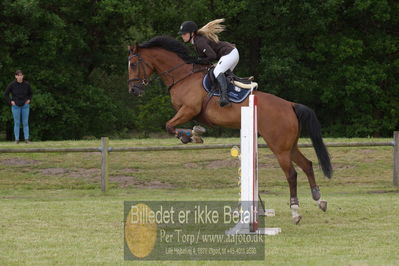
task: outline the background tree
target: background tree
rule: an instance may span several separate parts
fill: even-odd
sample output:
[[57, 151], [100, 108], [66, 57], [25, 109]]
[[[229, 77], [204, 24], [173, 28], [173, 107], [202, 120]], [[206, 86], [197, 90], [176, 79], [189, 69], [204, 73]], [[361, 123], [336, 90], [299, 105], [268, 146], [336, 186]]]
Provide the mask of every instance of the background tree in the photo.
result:
[[[140, 99], [127, 95], [127, 45], [144, 41], [157, 35], [175, 36], [182, 21], [194, 20], [201, 26], [211, 20], [225, 17], [227, 29], [220, 38], [236, 44], [239, 49], [241, 59], [236, 71], [239, 75], [254, 75], [260, 84], [260, 89], [292, 101], [304, 103], [316, 111], [321, 121], [325, 136], [390, 136], [394, 130], [399, 128], [399, 92], [398, 83], [399, 61], [398, 57], [399, 43], [399, 2], [391, 0], [361, 0], [295, 1], [203, 0], [195, 1], [149, 0], [145, 1], [123, 0], [59, 0], [2, 0], [0, 5], [0, 87], [4, 90], [11, 80], [16, 69], [23, 69], [34, 90], [31, 117], [31, 134], [34, 139], [77, 139], [87, 136], [107, 135], [125, 138], [132, 131], [145, 136], [152, 132], [164, 132], [164, 125], [173, 113], [165, 86], [157, 82], [152, 83], [145, 96]], [[0, 112], [1, 129], [5, 131], [6, 125], [11, 126], [11, 113], [8, 106], [2, 105]], [[232, 134], [229, 130], [210, 129], [211, 134]]]

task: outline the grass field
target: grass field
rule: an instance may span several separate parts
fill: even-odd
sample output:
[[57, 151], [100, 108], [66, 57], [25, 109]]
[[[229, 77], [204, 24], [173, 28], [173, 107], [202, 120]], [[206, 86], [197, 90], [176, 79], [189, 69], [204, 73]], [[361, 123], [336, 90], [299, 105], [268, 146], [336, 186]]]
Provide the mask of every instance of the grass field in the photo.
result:
[[[229, 150], [202, 150], [197, 151], [116, 153], [110, 154], [110, 191], [104, 194], [100, 190], [100, 153], [0, 154], [0, 265], [36, 265], [40, 264], [85, 265], [120, 265], [138, 263], [123, 260], [123, 200], [238, 200], [237, 170], [239, 162], [229, 156]], [[399, 265], [399, 230], [399, 189], [392, 187], [392, 147], [365, 147], [361, 148], [329, 148], [335, 172], [331, 181], [322, 177], [313, 149], [302, 149], [305, 155], [314, 162], [317, 179], [323, 196], [329, 203], [327, 213], [320, 212], [311, 198], [306, 176], [298, 169], [298, 188], [302, 219], [301, 224], [296, 226], [291, 223], [288, 186], [273, 154], [267, 149], [260, 149], [260, 182], [261, 194], [268, 207], [276, 209], [276, 217], [268, 218], [268, 226], [282, 228], [282, 234], [266, 238], [266, 265]], [[0, 147], [99, 147], [100, 141], [36, 142], [28, 146], [24, 144], [0, 143]], [[166, 145], [177, 145], [176, 139], [139, 139], [135, 140], [110, 140], [110, 146], [114, 147]], [[164, 265], [174, 264], [181, 265], [240, 265], [244, 262], [197, 261], [173, 262], [155, 262]], [[239, 143], [238, 139], [211, 139], [206, 139], [207, 144], [216, 143]], [[327, 139], [324, 141], [355, 141], [351, 139]], [[258, 266], [260, 261], [246, 262]], [[356, 141], [368, 141], [363, 138]]]

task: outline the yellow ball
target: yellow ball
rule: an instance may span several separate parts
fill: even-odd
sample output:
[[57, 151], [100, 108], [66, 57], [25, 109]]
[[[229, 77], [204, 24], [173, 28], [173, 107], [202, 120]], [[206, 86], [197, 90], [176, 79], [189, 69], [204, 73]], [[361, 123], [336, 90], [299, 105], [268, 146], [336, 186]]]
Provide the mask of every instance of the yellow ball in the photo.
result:
[[232, 147], [230, 152], [232, 157], [238, 157], [240, 153], [240, 149], [236, 146]]

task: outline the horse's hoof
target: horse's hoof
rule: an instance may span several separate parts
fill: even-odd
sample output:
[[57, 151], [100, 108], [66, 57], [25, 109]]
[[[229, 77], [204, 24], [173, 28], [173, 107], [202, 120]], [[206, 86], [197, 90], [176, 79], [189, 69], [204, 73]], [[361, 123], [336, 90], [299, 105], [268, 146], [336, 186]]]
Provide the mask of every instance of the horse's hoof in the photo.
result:
[[317, 187], [312, 188], [311, 190], [312, 196], [315, 201], [318, 201], [320, 199], [321, 195], [320, 196], [320, 191], [319, 187], [315, 186]]
[[195, 135], [191, 137], [193, 143], [200, 143], [200, 144], [204, 143], [203, 139], [199, 136], [195, 136]]
[[300, 216], [294, 216], [296, 217], [292, 217], [293, 223], [297, 225], [298, 225], [302, 217]]
[[320, 209], [324, 212], [326, 212], [327, 208], [327, 201], [323, 200], [321, 201], [320, 201], [318, 205]]
[[194, 135], [198, 135], [199, 136], [205, 133], [206, 131], [206, 129], [204, 127], [197, 125], [193, 127], [193, 131], [192, 129]]
[[186, 135], [182, 135], [180, 138], [180, 139], [183, 144], [188, 144], [186, 143], [192, 142], [192, 141], [191, 137]]

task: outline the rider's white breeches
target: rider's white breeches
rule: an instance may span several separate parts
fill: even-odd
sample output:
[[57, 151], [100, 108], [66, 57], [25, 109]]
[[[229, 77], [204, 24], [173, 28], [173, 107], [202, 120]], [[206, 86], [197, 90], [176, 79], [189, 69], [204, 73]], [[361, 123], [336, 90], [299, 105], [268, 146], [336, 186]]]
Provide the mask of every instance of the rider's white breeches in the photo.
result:
[[225, 73], [227, 70], [231, 69], [229, 70], [233, 71], [239, 61], [239, 54], [237, 49], [235, 47], [230, 53], [226, 55], [221, 57], [218, 62], [213, 72], [215, 77], [219, 77], [217, 76], [221, 73]]

